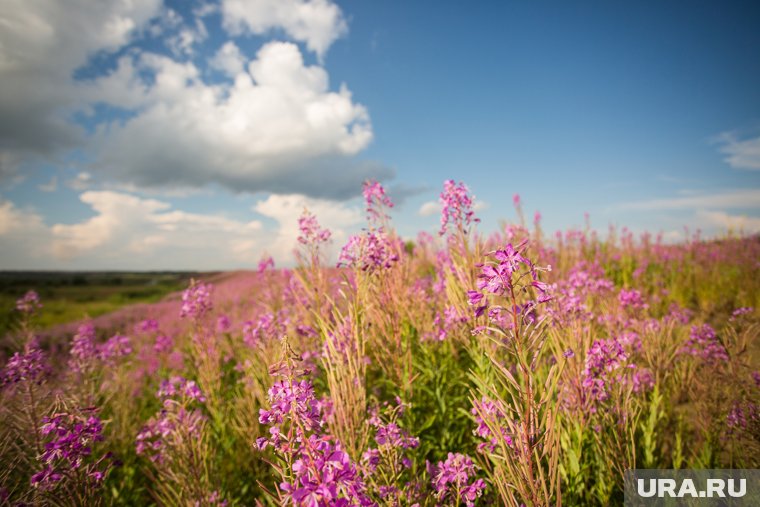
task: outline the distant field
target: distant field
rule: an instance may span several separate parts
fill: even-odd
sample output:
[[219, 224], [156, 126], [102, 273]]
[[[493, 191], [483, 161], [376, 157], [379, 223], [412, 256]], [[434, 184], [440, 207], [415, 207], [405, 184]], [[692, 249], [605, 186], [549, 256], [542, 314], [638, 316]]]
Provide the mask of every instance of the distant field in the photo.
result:
[[18, 314], [14, 309], [16, 300], [28, 290], [33, 288], [40, 294], [45, 306], [45, 311], [39, 316], [38, 326], [44, 328], [81, 319], [86, 316], [96, 317], [133, 303], [158, 301], [169, 293], [183, 289], [191, 277], [199, 277], [199, 273], [187, 272], [0, 272], [0, 336], [4, 335], [14, 327]]

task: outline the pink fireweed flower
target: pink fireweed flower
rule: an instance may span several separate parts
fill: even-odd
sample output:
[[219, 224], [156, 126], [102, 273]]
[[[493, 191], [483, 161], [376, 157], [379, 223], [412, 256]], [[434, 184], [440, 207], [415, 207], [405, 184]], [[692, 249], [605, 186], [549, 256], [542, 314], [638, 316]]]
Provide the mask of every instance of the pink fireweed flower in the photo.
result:
[[434, 470], [432, 482], [436, 497], [440, 501], [450, 501], [455, 505], [458, 500], [463, 501], [469, 507], [475, 506], [475, 500], [481, 496], [485, 487], [484, 479], [473, 479], [477, 471], [476, 467], [469, 456], [458, 453], [449, 453], [446, 460], [438, 463]]
[[394, 204], [387, 195], [384, 188], [379, 182], [373, 180], [369, 180], [364, 183], [363, 190], [363, 194], [366, 204], [367, 219], [370, 221], [376, 220], [381, 221], [387, 218], [384, 208], [393, 208]]
[[746, 315], [750, 315], [754, 312], [754, 308], [750, 307], [741, 307], [733, 311], [731, 316], [729, 319], [730, 321], [734, 321]]
[[161, 399], [173, 398], [178, 396], [187, 400], [193, 400], [203, 404], [206, 399], [196, 382], [192, 380], [188, 380], [180, 376], [175, 376], [161, 382], [157, 395]]
[[82, 372], [93, 359], [97, 358], [98, 354], [98, 349], [95, 342], [96, 338], [96, 333], [95, 328], [92, 322], [85, 322], [78, 327], [78, 330], [72, 340], [70, 352], [69, 368], [76, 372]]
[[474, 216], [473, 205], [473, 199], [469, 194], [467, 186], [463, 183], [456, 184], [454, 180], [446, 180], [444, 183], [444, 189], [440, 196], [440, 201], [442, 205], [441, 220], [441, 228], [439, 233], [442, 237], [446, 232], [449, 224], [451, 224], [457, 229], [463, 230], [471, 224], [481, 221]]
[[533, 323], [537, 320], [536, 311], [538, 305], [546, 303], [552, 299], [550, 293], [551, 287], [547, 284], [539, 281], [538, 276], [539, 271], [550, 271], [551, 265], [545, 268], [536, 266], [521, 253], [527, 244], [527, 239], [515, 247], [510, 244], [487, 255], [494, 260], [487, 260], [485, 264], [480, 264], [481, 272], [476, 283], [478, 290], [469, 290], [467, 294], [470, 305], [475, 307], [475, 314], [477, 318], [484, 313], [494, 297], [510, 296], [517, 288], [526, 289], [531, 286], [537, 294], [537, 298], [520, 304], [515, 303], [509, 308], [494, 306], [488, 313], [490, 319], [503, 327], [508, 319], [506, 314], [509, 310], [514, 314], [519, 314], [526, 322]]
[[[299, 381], [286, 380], [275, 382], [268, 392], [268, 397], [271, 406], [270, 410], [260, 409], [259, 423], [263, 424], [278, 425], [287, 419], [299, 421], [304, 428], [315, 431], [322, 427], [322, 423], [317, 400], [314, 395], [313, 387], [310, 381], [304, 379]], [[269, 443], [275, 444], [276, 437], [273, 433], [274, 440]]]
[[444, 341], [457, 326], [468, 321], [467, 317], [459, 314], [455, 306], [451, 306], [444, 309], [443, 313], [435, 316], [433, 324], [434, 329], [430, 332], [425, 334], [425, 338], [437, 341]]
[[31, 315], [35, 313], [43, 307], [40, 300], [38, 293], [30, 289], [25, 295], [20, 298], [16, 301], [16, 308], [18, 311], [28, 315]]
[[135, 325], [134, 329], [135, 333], [150, 333], [159, 331], [159, 326], [158, 322], [154, 319], [146, 319]]
[[612, 339], [605, 340], [595, 340], [587, 353], [583, 373], [582, 387], [586, 390], [587, 399], [600, 402], [606, 401], [609, 397], [609, 388], [617, 379], [615, 371], [623, 367], [628, 359], [628, 355], [618, 340]]
[[132, 347], [129, 337], [120, 335], [115, 335], [98, 347], [97, 356], [101, 361], [110, 361], [119, 358], [129, 356], [132, 352]]
[[641, 294], [638, 290], [630, 289], [632, 290], [621, 289], [618, 298], [618, 299], [622, 307], [634, 310], [643, 310], [648, 308], [648, 304], [645, 303]]
[[284, 311], [280, 311], [276, 315], [272, 313], [266, 313], [260, 316], [256, 322], [246, 321], [243, 325], [243, 342], [248, 346], [252, 348], [258, 347], [261, 343], [265, 343], [271, 340], [279, 339], [287, 333], [287, 328], [290, 322], [289, 318]]
[[188, 317], [192, 319], [200, 319], [208, 312], [212, 309], [212, 297], [213, 285], [209, 283], [200, 282], [192, 279], [190, 286], [182, 293], [182, 304], [180, 314], [182, 318]]
[[283, 478], [280, 488], [282, 503], [303, 506], [332, 506], [375, 505], [365, 494], [365, 487], [355, 465], [341, 447], [339, 442], [333, 442], [330, 436], [321, 434], [324, 423], [320, 410], [321, 403], [315, 398], [312, 383], [308, 380], [291, 379], [292, 369], [290, 364], [276, 367], [278, 371], [284, 369], [288, 379], [274, 383], [268, 393], [271, 409], [260, 409], [259, 422], [270, 426], [269, 438], [261, 437], [255, 442], [259, 451], [271, 446], [276, 453], [282, 455], [288, 464], [288, 470], [279, 470]]
[[264, 273], [268, 269], [275, 269], [275, 264], [274, 259], [270, 256], [264, 256], [259, 262], [257, 269], [257, 273]]
[[0, 388], [17, 384], [23, 382], [41, 383], [50, 371], [43, 351], [32, 345], [27, 345], [23, 353], [16, 352], [8, 361], [0, 373]]
[[158, 334], [155, 339], [153, 350], [158, 353], [163, 353], [170, 352], [173, 348], [174, 344], [172, 338], [164, 334]]
[[298, 224], [300, 233], [298, 237], [298, 242], [305, 245], [309, 245], [318, 246], [327, 242], [331, 236], [331, 232], [327, 229], [322, 229], [319, 224], [315, 215], [305, 209], [298, 220]]
[[217, 318], [216, 326], [217, 332], [224, 333], [230, 330], [231, 326], [231, 321], [227, 315], [222, 315]]
[[355, 465], [343, 450], [339, 442], [332, 442], [329, 438], [312, 435], [303, 444], [310, 451], [301, 453], [292, 465], [295, 480], [281, 483], [280, 488], [285, 495], [285, 502], [304, 507], [353, 506], [368, 506], [375, 505], [365, 493], [365, 487]]
[[367, 231], [360, 235], [352, 235], [345, 246], [341, 250], [338, 261], [338, 268], [343, 266], [359, 268], [363, 271], [371, 271], [391, 268], [399, 259], [396, 246], [388, 235], [381, 229]]
[[679, 352], [683, 354], [686, 354], [702, 358], [707, 364], [716, 364], [728, 361], [729, 357], [726, 348], [717, 336], [714, 329], [706, 323], [700, 326], [692, 326], [689, 338]]
[[[513, 447], [513, 440], [506, 425], [506, 409], [501, 403], [484, 396], [479, 400], [473, 400], [473, 406], [471, 412], [475, 419], [477, 426], [473, 433], [476, 436], [484, 440], [477, 445], [477, 450], [482, 453], [493, 452], [503, 444], [509, 447]], [[495, 428], [497, 433], [491, 430]]]
[[175, 376], [167, 380], [162, 381], [156, 396], [162, 400], [162, 409], [146, 423], [136, 437], [135, 446], [137, 455], [147, 455], [152, 462], [160, 463], [164, 461], [166, 454], [187, 440], [199, 437], [205, 423], [206, 418], [198, 408], [190, 408], [196, 404], [203, 404], [206, 399], [199, 387], [194, 381]]
[[43, 418], [40, 433], [46, 440], [43, 453], [38, 458], [43, 468], [31, 477], [31, 483], [34, 487], [46, 490], [54, 489], [60, 481], [75, 477], [84, 481], [91, 487], [99, 485], [112, 465], [111, 454], [98, 455], [92, 451], [95, 444], [103, 440], [103, 425], [93, 409], [87, 409], [77, 413], [62, 412]]

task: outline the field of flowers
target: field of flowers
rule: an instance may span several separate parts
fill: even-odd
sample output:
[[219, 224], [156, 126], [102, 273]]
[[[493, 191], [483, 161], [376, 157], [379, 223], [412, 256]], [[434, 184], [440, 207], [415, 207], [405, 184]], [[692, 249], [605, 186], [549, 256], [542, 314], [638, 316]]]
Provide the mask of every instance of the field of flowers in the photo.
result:
[[705, 241], [696, 236], [674, 246], [654, 237], [613, 230], [603, 239], [589, 228], [545, 236], [538, 214], [529, 226], [515, 197], [519, 220], [488, 237], [479, 236], [467, 186], [447, 180], [441, 193], [442, 213], [439, 237], [424, 233], [406, 244], [397, 237], [387, 213], [393, 205], [378, 182], [366, 183], [367, 227], [342, 248], [338, 266], [326, 264], [325, 249], [332, 236], [308, 211], [301, 217], [296, 269], [276, 269], [272, 258], [263, 259], [258, 270], [192, 282], [180, 298], [146, 306], [130, 325], [115, 329], [82, 321], [71, 334], [39, 335], [34, 326], [45, 305], [33, 291], [18, 296], [18, 330], [4, 338], [0, 375], [0, 505], [297, 505], [301, 506], [622, 505], [623, 471], [630, 468], [760, 468], [760, 237], [734, 237]]

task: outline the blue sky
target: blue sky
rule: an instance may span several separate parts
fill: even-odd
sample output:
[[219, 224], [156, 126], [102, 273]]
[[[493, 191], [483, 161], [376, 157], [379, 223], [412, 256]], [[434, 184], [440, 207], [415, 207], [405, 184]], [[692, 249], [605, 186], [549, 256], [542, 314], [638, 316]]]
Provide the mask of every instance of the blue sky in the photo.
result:
[[380, 178], [397, 201], [393, 222], [404, 236], [437, 229], [436, 199], [445, 178], [465, 181], [477, 197], [483, 230], [493, 230], [500, 218], [513, 219], [512, 194], [521, 194], [527, 214], [540, 209], [546, 231], [581, 225], [585, 211], [601, 232], [610, 224], [662, 233], [676, 241], [684, 226], [713, 235], [729, 229], [760, 233], [760, 11], [754, 2], [533, 2], [230, 0], [203, 2], [144, 0], [91, 3], [86, 0], [6, 0], [0, 7], [0, 265], [0, 269], [224, 269], [253, 266], [264, 252], [273, 254], [281, 265], [289, 263], [299, 213], [307, 206], [335, 233], [336, 247], [362, 226], [361, 180]]

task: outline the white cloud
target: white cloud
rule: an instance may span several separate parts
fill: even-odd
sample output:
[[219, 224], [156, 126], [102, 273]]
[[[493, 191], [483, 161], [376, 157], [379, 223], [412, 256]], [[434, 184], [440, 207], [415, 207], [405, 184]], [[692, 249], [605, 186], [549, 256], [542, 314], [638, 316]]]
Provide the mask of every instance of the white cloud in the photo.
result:
[[61, 150], [78, 145], [83, 137], [83, 130], [66, 120], [66, 116], [80, 106], [82, 98], [72, 84], [71, 74], [97, 52], [115, 50], [124, 45], [160, 11], [161, 0], [117, 0], [106, 2], [93, 2], [89, 0], [5, 0], [0, 10], [0, 137], [3, 141], [0, 150], [0, 172], [6, 175], [13, 172], [21, 162], [31, 156], [52, 158]]
[[209, 62], [211, 67], [221, 71], [233, 78], [244, 71], [244, 66], [246, 62], [245, 58], [236, 44], [232, 41], [228, 41], [221, 47]]
[[[82, 222], [68, 225], [58, 224], [51, 227], [53, 250], [55, 256], [61, 259], [69, 259], [94, 252], [114, 258], [117, 263], [133, 254], [149, 257], [165, 248], [165, 252], [192, 252], [196, 262], [202, 259], [206, 262], [224, 259], [230, 261], [230, 255], [224, 252], [227, 248], [238, 251], [236, 247], [241, 241], [249, 241], [252, 235], [262, 227], [259, 221], [242, 222], [217, 215], [203, 215], [174, 210], [165, 202], [112, 191], [87, 191], [80, 196], [81, 201], [91, 207], [97, 215]], [[170, 265], [174, 261], [165, 262], [164, 266]]]
[[721, 144], [720, 151], [727, 156], [724, 160], [727, 164], [736, 169], [756, 170], [760, 170], [760, 136], [754, 138], [739, 140], [735, 134], [730, 132], [726, 132], [717, 137], [717, 142]]
[[760, 233], [760, 217], [751, 217], [743, 215], [731, 215], [721, 211], [713, 211], [699, 210], [697, 214], [698, 219], [711, 225], [720, 227], [722, 229], [734, 232], [741, 232], [751, 234]]
[[267, 250], [278, 259], [289, 259], [293, 250], [297, 245], [297, 238], [299, 234], [298, 219], [306, 208], [314, 214], [321, 226], [330, 229], [332, 233], [333, 247], [331, 253], [333, 258], [339, 249], [346, 242], [349, 232], [364, 220], [363, 210], [358, 207], [353, 207], [327, 200], [310, 198], [303, 195], [293, 194], [289, 195], [272, 195], [254, 205], [253, 210], [260, 214], [276, 221], [279, 227], [274, 240], [267, 246]]
[[44, 224], [41, 216], [33, 211], [18, 209], [11, 201], [0, 201], [0, 260], [2, 269], [25, 269], [47, 267], [50, 256], [49, 232]]
[[[200, 70], [191, 63], [180, 63], [163, 56], [143, 54], [135, 64], [124, 60], [113, 75], [91, 84], [93, 95], [109, 99], [114, 105], [137, 108], [141, 113], [132, 119], [102, 127], [91, 143], [97, 153], [97, 164], [122, 181], [144, 187], [182, 185], [196, 188], [213, 181], [235, 190], [308, 193], [315, 196], [345, 197], [356, 193], [364, 179], [372, 177], [383, 179], [391, 173], [378, 165], [353, 163], [349, 157], [363, 150], [372, 140], [372, 130], [366, 108], [352, 101], [352, 95], [344, 85], [336, 93], [329, 90], [327, 72], [320, 66], [305, 66], [298, 47], [291, 43], [273, 42], [263, 46], [244, 72], [239, 73], [230, 87], [205, 84], [200, 77]], [[155, 73], [155, 82], [149, 87], [137, 76], [146, 70]]]
[[275, 28], [281, 28], [293, 39], [305, 43], [308, 48], [322, 58], [333, 42], [347, 32], [347, 25], [339, 7], [330, 0], [222, 0], [223, 25], [234, 35], [240, 35], [249, 32], [259, 35], [265, 34]]
[[[0, 20], [8, 25], [0, 33], [0, 177], [10, 179], [24, 163], [46, 159], [55, 163], [77, 148], [88, 169], [104, 183], [111, 179], [143, 189], [198, 188], [215, 183], [236, 191], [310, 194], [316, 197], [347, 198], [357, 194], [364, 179], [388, 179], [394, 172], [376, 163], [355, 161], [353, 157], [367, 147], [374, 136], [367, 108], [356, 102], [345, 84], [331, 90], [327, 71], [321, 65], [306, 65], [296, 44], [275, 41], [262, 46], [252, 61], [229, 40], [209, 62], [192, 59], [200, 45], [208, 42], [207, 22], [218, 22], [207, 15], [219, 9], [226, 28], [239, 34], [262, 34], [278, 27], [320, 55], [347, 29], [340, 8], [328, 0], [224, 1], [220, 4], [206, 3], [184, 15], [162, 5], [161, 0], [116, 0], [92, 3], [88, 0], [7, 0]], [[96, 55], [100, 58], [121, 49], [123, 55], [109, 74], [76, 81], [72, 76]], [[210, 84], [204, 80], [206, 62], [226, 73], [229, 82]], [[170, 54], [152, 53], [141, 42], [157, 36]], [[81, 113], [96, 130], [92, 136], [71, 119]], [[112, 106], [117, 112], [107, 124], [97, 105]]]
[[727, 208], [731, 209], [742, 208], [760, 208], [760, 189], [749, 189], [745, 190], [732, 190], [709, 194], [693, 195], [688, 196], [623, 203], [617, 206], [621, 209], [642, 210], [667, 210], [684, 209]]
[[74, 178], [69, 179], [66, 183], [67, 186], [75, 190], [84, 190], [90, 187], [92, 183], [92, 175], [86, 171], [82, 171], [77, 174]]
[[437, 201], [429, 201], [424, 203], [423, 203], [419, 209], [418, 214], [421, 216], [431, 216], [436, 214], [440, 214], [442, 209], [441, 203]]
[[[442, 210], [442, 205], [440, 201], [427, 201], [420, 206], [418, 213], [421, 216], [430, 216], [440, 214]], [[484, 201], [478, 200], [474, 200], [473, 205], [473, 211], [479, 211], [488, 208], [488, 203]]]
[[216, 269], [255, 265], [265, 240], [261, 222], [256, 220], [242, 221], [216, 214], [198, 214], [175, 209], [166, 202], [114, 191], [87, 191], [80, 195], [80, 200], [92, 208], [95, 216], [72, 224], [57, 224], [47, 227], [37, 213], [18, 209], [10, 201], [0, 202], [0, 269], [74, 268], [85, 269]]

